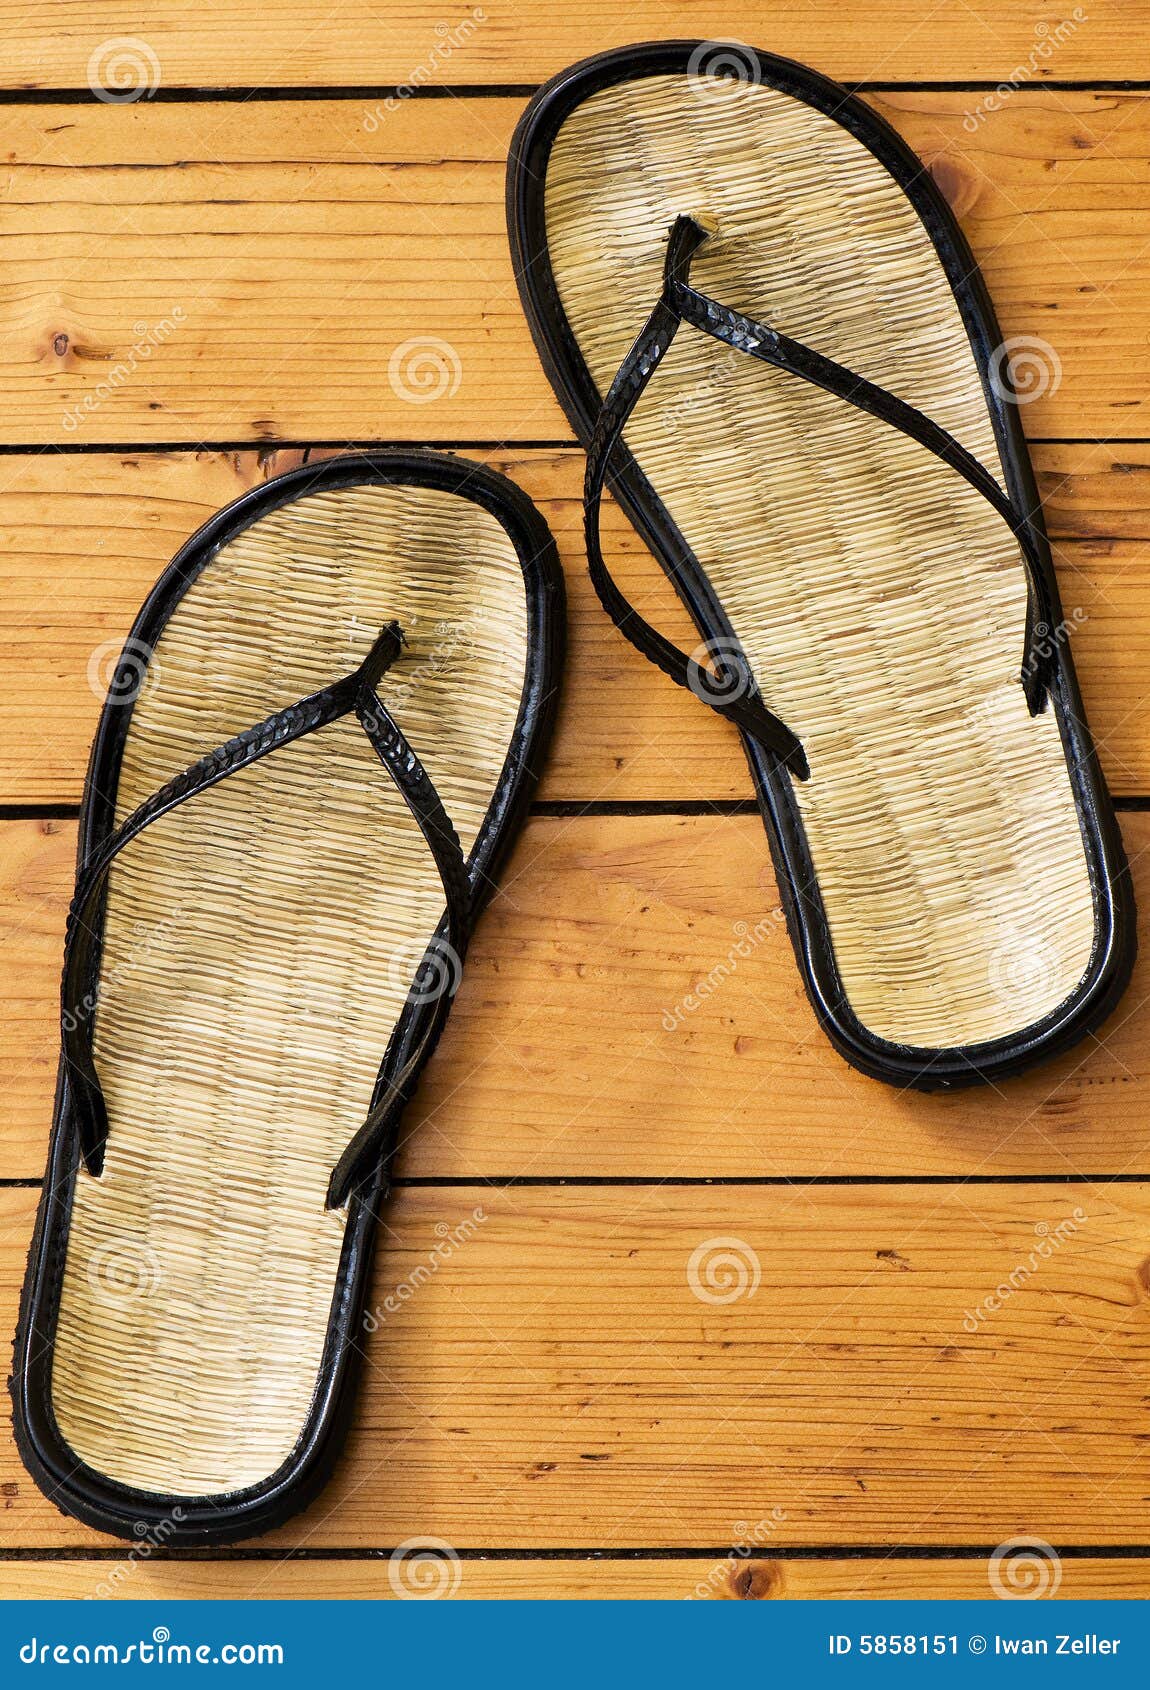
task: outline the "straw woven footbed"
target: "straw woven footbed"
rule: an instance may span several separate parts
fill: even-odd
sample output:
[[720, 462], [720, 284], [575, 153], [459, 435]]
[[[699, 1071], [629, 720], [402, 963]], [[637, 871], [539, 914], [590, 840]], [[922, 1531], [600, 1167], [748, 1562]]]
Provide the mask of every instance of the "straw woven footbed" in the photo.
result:
[[[861, 1021], [877, 1036], [925, 1048], [970, 1043], [1010, 1034], [1038, 1020], [1073, 992], [1089, 961], [1095, 927], [1088, 869], [1054, 712], [1030, 719], [1019, 682], [1027, 586], [1012, 535], [978, 493], [912, 441], [836, 399], [683, 326], [625, 430], [626, 441], [716, 590], [768, 704], [802, 739], [813, 777], [795, 790], [845, 992]], [[809, 344], [930, 414], [1001, 480], [1002, 472], [975, 360], [939, 259], [909, 200], [876, 158], [835, 121], [768, 86], [654, 75], [597, 92], [564, 120], [549, 160], [545, 190], [547, 244], [565, 314], [602, 394], [659, 294], [669, 226], [687, 213], [717, 232], [695, 258], [690, 281], [706, 293]]]
[[[111, 873], [95, 1056], [110, 1108], [110, 1133], [103, 1177], [78, 1176], [51, 1385], [62, 1434], [83, 1461], [124, 1484], [189, 1497], [240, 1488], [272, 1474], [297, 1442], [315, 1385], [347, 1215], [323, 1209], [330, 1169], [366, 1115], [385, 1043], [444, 908], [443, 892], [426, 844], [354, 717], [281, 750], [175, 810], [130, 845]], [[435, 781], [467, 852], [476, 837], [505, 762], [524, 684], [527, 622], [523, 576], [512, 542], [495, 518], [468, 500], [439, 490], [373, 485], [317, 492], [265, 517], [227, 544], [185, 596], [164, 630], [133, 716], [116, 804], [119, 819], [172, 774], [227, 737], [357, 667], [384, 623], [399, 620], [410, 646], [379, 688]]]

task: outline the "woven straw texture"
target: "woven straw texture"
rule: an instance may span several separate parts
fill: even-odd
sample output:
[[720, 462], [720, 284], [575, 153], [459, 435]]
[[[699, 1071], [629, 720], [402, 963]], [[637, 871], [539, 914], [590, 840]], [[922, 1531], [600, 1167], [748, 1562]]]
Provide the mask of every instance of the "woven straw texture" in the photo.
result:
[[[80, 1174], [66, 1264], [51, 1391], [61, 1430], [79, 1457], [119, 1482], [176, 1495], [212, 1495], [266, 1478], [292, 1450], [308, 1412], [327, 1324], [346, 1216], [323, 1210], [329, 1171], [366, 1114], [384, 1046], [443, 910], [443, 893], [427, 846], [357, 723], [347, 718], [235, 775], [157, 823], [127, 850], [111, 875], [96, 1041], [97, 1064], [110, 1106], [110, 1139], [102, 1178]], [[134, 711], [117, 803], [119, 817], [202, 751], [356, 667], [387, 620], [400, 621], [410, 646], [379, 688], [436, 782], [466, 852], [475, 840], [506, 758], [524, 683], [527, 621], [523, 577], [512, 542], [494, 517], [463, 498], [437, 490], [376, 485], [316, 492], [264, 518], [228, 544], [188, 592], [160, 638]]]
[[[1018, 682], [1026, 598], [1024, 570], [1010, 532], [976, 491], [910, 440], [834, 398], [683, 327], [626, 429], [625, 439], [713, 583], [768, 704], [803, 740], [813, 777], [795, 789], [844, 987], [857, 1016], [877, 1036], [926, 1048], [1008, 1035], [1034, 1022], [1071, 994], [1088, 965], [1095, 930], [1087, 864], [1054, 713], [1031, 720]], [[604, 391], [660, 291], [667, 232], [684, 212], [717, 232], [695, 259], [691, 282], [721, 301], [808, 343], [932, 415], [1001, 479], [994, 438], [972, 351], [938, 257], [907, 198], [879, 162], [837, 123], [773, 88], [660, 75], [598, 92], [568, 117], [553, 147], [546, 184], [547, 238], [563, 307], [600, 392]]]

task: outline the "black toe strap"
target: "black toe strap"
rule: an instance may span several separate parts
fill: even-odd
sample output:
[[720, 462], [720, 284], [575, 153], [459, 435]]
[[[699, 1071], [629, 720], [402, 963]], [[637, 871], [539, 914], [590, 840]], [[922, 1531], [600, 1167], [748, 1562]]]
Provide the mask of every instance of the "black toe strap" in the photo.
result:
[[356, 704], [356, 714], [379, 756], [400, 789], [431, 850], [446, 894], [446, 915], [420, 967], [432, 977], [425, 989], [418, 978], [387, 1045], [371, 1110], [333, 1169], [326, 1198], [328, 1208], [340, 1208], [360, 1182], [370, 1177], [382, 1161], [390, 1159], [400, 1119], [426, 1056], [431, 1052], [449, 1013], [473, 925], [473, 904], [470, 880], [458, 838], [436, 789], [390, 713], [372, 689], [370, 702]]
[[[353, 712], [421, 829], [436, 864], [445, 894], [446, 912], [435, 942], [447, 946], [461, 966], [472, 926], [472, 897], [467, 867], [459, 841], [431, 779], [376, 690], [381, 677], [400, 655], [404, 639], [397, 623], [383, 629], [360, 669], [228, 740], [188, 767], [145, 800], [83, 863], [68, 918], [62, 988], [62, 1046], [70, 1099], [85, 1165], [94, 1176], [101, 1173], [108, 1132], [107, 1107], [94, 1062], [94, 1016], [102, 910], [109, 870], [122, 851], [149, 826], [184, 802], [283, 747]], [[360, 1149], [354, 1163], [357, 1178], [365, 1173], [367, 1154], [383, 1142], [373, 1123], [387, 1129], [392, 1123], [378, 1097], [395, 1104], [401, 1087], [450, 1007], [436, 1002], [421, 1017], [406, 1010], [388, 1047], [369, 1119], [351, 1142]], [[336, 1178], [347, 1160], [346, 1152], [333, 1176], [329, 1196], [338, 1187], [344, 1200], [354, 1180]], [[389, 1078], [389, 1062], [401, 1071]]]
[[791, 730], [764, 707], [749, 670], [735, 652], [715, 658], [717, 674], [713, 685], [708, 673], [651, 625], [628, 600], [611, 575], [602, 552], [600, 526], [602, 493], [606, 484], [609, 461], [626, 424], [683, 320], [669, 299], [670, 283], [689, 262], [688, 238], [677, 224], [668, 252], [664, 292], [616, 374], [605, 399], [588, 446], [584, 493], [585, 542], [591, 580], [607, 614], [634, 646], [672, 680], [694, 692], [720, 714], [776, 754], [800, 780], [809, 774], [801, 744]]
[[[585, 486], [585, 532], [591, 578], [605, 609], [622, 632], [668, 676], [690, 689], [778, 755], [800, 779], [807, 775], [806, 759], [795, 735], [763, 705], [750, 674], [736, 675], [738, 697], [711, 696], [697, 684], [691, 661], [638, 614], [612, 579], [603, 559], [600, 536], [600, 506], [609, 460], [640, 397], [683, 322], [734, 348], [817, 386], [904, 433], [956, 471], [985, 498], [1010, 529], [1019, 546], [1029, 586], [1020, 678], [1031, 715], [1043, 710], [1054, 676], [1053, 646], [1044, 638], [1056, 621], [1039, 537], [1029, 514], [1018, 510], [990, 473], [953, 436], [916, 408], [811, 348], [712, 299], [688, 284], [691, 259], [709, 235], [693, 218], [679, 216], [671, 230], [666, 255], [663, 293], [611, 384], [589, 442]], [[738, 657], [725, 655], [722, 665], [731, 672]]]

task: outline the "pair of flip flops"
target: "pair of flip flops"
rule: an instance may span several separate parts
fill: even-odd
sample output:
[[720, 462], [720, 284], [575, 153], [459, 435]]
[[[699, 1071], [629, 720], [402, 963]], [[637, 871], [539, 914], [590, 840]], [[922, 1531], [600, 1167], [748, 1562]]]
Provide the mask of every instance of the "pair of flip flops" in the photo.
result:
[[[1121, 842], [1082, 712], [1025, 442], [994, 358], [1001, 339], [969, 249], [922, 166], [873, 111], [814, 73], [763, 53], [743, 81], [708, 76], [693, 42], [606, 54], [561, 76], [532, 101], [513, 143], [508, 196], [511, 241], [525, 309], [548, 374], [587, 453], [585, 544], [603, 607], [644, 654], [740, 729], [802, 977], [824, 1029], [849, 1062], [887, 1083], [936, 1089], [1002, 1077], [1070, 1046], [1113, 1007], [1133, 964], [1133, 912]], [[327, 1476], [351, 1407], [372, 1246], [403, 1110], [444, 1025], [472, 930], [527, 809], [551, 727], [562, 657], [563, 586], [551, 535], [523, 495], [485, 468], [436, 454], [382, 452], [329, 460], [272, 481], [222, 512], [180, 551], [140, 613], [100, 722], [87, 782], [64, 964], [61, 1065], [51, 1156], [25, 1285], [13, 1383], [17, 1437], [30, 1471], [56, 1504], [94, 1526], [127, 1535], [165, 1522], [169, 1542], [224, 1541], [270, 1529], [306, 1503]], [[631, 606], [609, 573], [599, 540], [599, 505], [608, 485], [660, 560], [696, 622], [700, 649], [680, 652]]]

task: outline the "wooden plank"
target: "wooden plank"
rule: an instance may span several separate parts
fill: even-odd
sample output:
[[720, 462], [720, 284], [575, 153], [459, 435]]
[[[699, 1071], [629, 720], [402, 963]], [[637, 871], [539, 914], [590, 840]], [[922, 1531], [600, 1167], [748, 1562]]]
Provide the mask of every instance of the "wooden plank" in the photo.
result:
[[[1147, 1301], [1150, 1186], [988, 1187], [653, 1188], [405, 1189], [391, 1208], [373, 1299], [380, 1326], [367, 1342], [365, 1389], [347, 1456], [321, 1500], [268, 1545], [390, 1547], [432, 1534], [459, 1548], [687, 1548], [749, 1541], [765, 1557], [776, 1547], [997, 1545], [1019, 1534], [1100, 1547], [1144, 1541], [1150, 1459], [1145, 1402], [1150, 1353]], [[100, 1540], [38, 1495], [7, 1444], [0, 1452], [2, 1548], [90, 1544]], [[0, 1267], [9, 1324], [32, 1214], [31, 1192], [0, 1196]], [[723, 1248], [739, 1259], [741, 1275], [711, 1275]]]
[[[944, 1096], [900, 1093], [848, 1069], [819, 1032], [799, 982], [790, 944], [776, 915], [772, 873], [757, 817], [532, 819], [498, 898], [480, 926], [446, 1034], [405, 1120], [402, 1176], [471, 1178], [607, 1176], [625, 1178], [1079, 1175], [1150, 1172], [1150, 963], [1145, 954], [1126, 997], [1100, 1035], [1059, 1060], [1007, 1084]], [[0, 823], [0, 951], [10, 992], [0, 1032], [0, 1177], [35, 1178], [42, 1173], [58, 1050], [56, 1010], [63, 925], [71, 884], [74, 826], [48, 821]], [[1141, 909], [1150, 909], [1150, 815], [1124, 817]]]
[[[108, 670], [144, 596], [177, 547], [213, 511], [265, 477], [300, 463], [300, 452], [16, 455], [0, 461], [0, 804], [77, 802]], [[564, 705], [541, 796], [551, 800], [749, 799], [750, 780], [737, 736], [636, 654], [607, 621], [586, 579], [581, 520], [582, 453], [573, 450], [476, 453], [516, 479], [540, 506], [558, 539], [569, 585], [571, 642]], [[1058, 546], [1057, 561], [1087, 705], [1109, 780], [1116, 793], [1150, 793], [1150, 743], [1145, 728], [1150, 692], [1150, 446], [1041, 446], [1035, 453]], [[611, 510], [604, 526], [613, 567], [636, 605], [689, 651], [698, 639], [656, 562], [619, 513]]]
[[[454, 10], [407, 0], [384, 11], [364, 0], [270, 0], [256, 13], [238, 13], [222, 0], [151, 0], [139, 25], [158, 64], [160, 86], [312, 85], [372, 82], [458, 85], [539, 80], [592, 53], [652, 38], [731, 36], [816, 63], [827, 72], [850, 79], [983, 78], [998, 81], [1034, 60], [1034, 75], [1069, 79], [1139, 77], [1150, 73], [1145, 44], [1150, 13], [1142, 0], [1092, 0], [1079, 27], [1057, 31], [1075, 18], [1072, 6], [1053, 10], [1035, 0], [999, 0], [989, 16], [957, 0], [899, 0], [877, 10], [859, 0], [779, 0], [766, 15], [761, 4], [645, 0], [622, 11], [605, 0], [565, 8], [540, 0], [463, 0]], [[125, 9], [111, 0], [54, 0], [50, 15], [11, 3], [0, 6], [5, 47], [3, 87], [85, 87], [93, 52], [125, 32]], [[157, 78], [140, 49], [145, 86]]]
[[[737, 1553], [719, 1561], [712, 1557], [619, 1559], [464, 1559], [447, 1567], [442, 1595], [447, 1599], [502, 1600], [712, 1600], [895, 1600], [986, 1599], [993, 1595], [986, 1561], [979, 1559], [761, 1559]], [[68, 1599], [170, 1600], [177, 1599], [397, 1600], [405, 1590], [403, 1566], [385, 1555], [373, 1560], [240, 1560], [196, 1561], [155, 1559], [0, 1562], [0, 1600]], [[1150, 1593], [1150, 1563], [1136, 1558], [1063, 1559], [1051, 1595], [1063, 1599], [1145, 1599]]]
[[[0, 803], [77, 802], [109, 667], [147, 591], [181, 542], [220, 506], [267, 477], [301, 463], [300, 451], [265, 454], [27, 455], [0, 460]], [[694, 699], [665, 681], [618, 635], [599, 607], [587, 577], [582, 544], [582, 453], [573, 451], [476, 454], [519, 481], [541, 507], [562, 549], [570, 594], [570, 647], [562, 713], [542, 795], [555, 800], [749, 796], [752, 788], [738, 739]], [[617, 511], [604, 524], [622, 577], [640, 605], [647, 603], [669, 633], [693, 650], [698, 638], [654, 558]]]
[[[518, 303], [504, 231], [503, 162], [521, 99], [473, 98], [402, 101], [393, 113], [360, 101], [23, 106], [9, 110], [0, 330], [3, 334], [1, 442], [115, 442], [336, 438], [542, 440], [568, 432], [538, 364]], [[1150, 356], [1143, 327], [1150, 293], [1150, 102], [1141, 92], [1079, 93], [1023, 89], [984, 116], [977, 93], [897, 94], [876, 101], [925, 157], [962, 215], [1009, 337], [1027, 332], [1048, 341], [1051, 375], [1025, 417], [1035, 436], [1146, 436]], [[440, 376], [416, 386], [421, 354], [438, 361]]]

